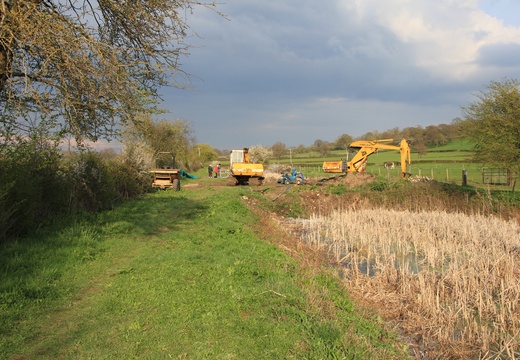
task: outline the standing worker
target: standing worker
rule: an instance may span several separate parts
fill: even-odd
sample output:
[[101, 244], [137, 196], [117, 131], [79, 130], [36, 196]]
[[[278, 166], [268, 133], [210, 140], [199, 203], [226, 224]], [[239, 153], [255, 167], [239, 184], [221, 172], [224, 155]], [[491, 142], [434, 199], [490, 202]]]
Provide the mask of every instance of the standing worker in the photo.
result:
[[208, 177], [211, 178], [213, 173], [213, 168], [211, 164], [211, 162], [208, 166], [207, 170], [208, 172]]

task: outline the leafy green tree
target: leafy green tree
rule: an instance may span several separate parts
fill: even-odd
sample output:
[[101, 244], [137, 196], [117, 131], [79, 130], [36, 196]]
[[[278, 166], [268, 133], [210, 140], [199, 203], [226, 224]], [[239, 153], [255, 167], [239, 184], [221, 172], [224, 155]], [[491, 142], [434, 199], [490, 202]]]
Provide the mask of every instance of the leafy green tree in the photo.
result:
[[302, 154], [309, 151], [309, 149], [304, 145], [303, 144], [299, 144], [296, 148], [295, 151], [296, 153], [301, 154]]
[[173, 160], [166, 160], [167, 157], [161, 156], [164, 161], [168, 161], [168, 166], [181, 167], [189, 168], [189, 152], [194, 143], [194, 138], [193, 131], [188, 121], [178, 119], [170, 120], [153, 120], [149, 114], [140, 114], [137, 125], [129, 124], [122, 132], [123, 136], [122, 140], [123, 148], [127, 161], [137, 163], [141, 166], [148, 169], [154, 166], [153, 161], [150, 164], [150, 159], [157, 159], [160, 153], [171, 153]]
[[431, 126], [427, 126], [424, 130], [424, 140], [426, 145], [431, 146], [439, 146], [444, 145], [448, 143], [448, 140], [444, 134], [440, 131], [442, 129], [438, 126], [429, 125]]
[[193, 130], [192, 130], [188, 121], [177, 119], [170, 121], [164, 120], [148, 122], [146, 132], [146, 142], [150, 145], [154, 152], [154, 158], [161, 152], [167, 152], [173, 154], [173, 167], [189, 167], [188, 153], [194, 142]]
[[428, 149], [426, 145], [423, 143], [418, 143], [414, 145], [413, 146], [412, 151], [417, 153], [419, 157], [420, 158], [428, 153]]
[[189, 151], [189, 169], [196, 170], [200, 168], [205, 164], [209, 163], [213, 161], [218, 160], [219, 155], [212, 147], [210, 144], [196, 144], [191, 147]]
[[477, 160], [490, 165], [507, 168], [520, 174], [520, 83], [514, 79], [506, 79], [502, 81], [493, 81], [486, 87], [487, 91], [482, 91], [477, 95], [478, 100], [462, 108], [465, 120], [461, 124], [464, 133], [475, 145], [475, 156]]
[[347, 149], [348, 145], [353, 142], [353, 137], [347, 134], [342, 134], [335, 140], [334, 145], [334, 149], [337, 150], [343, 150]]
[[185, 40], [195, 34], [187, 23], [188, 15], [197, 7], [215, 8], [216, 3], [196, 0], [165, 0], [131, 1], [111, 0], [95, 1], [83, 0], [71, 1], [49, 0], [0, 0], [0, 136], [4, 131], [15, 129], [21, 133], [28, 132], [35, 125], [30, 114], [47, 114], [53, 121], [47, 125], [61, 136], [69, 135], [79, 141], [114, 137], [117, 132], [117, 124], [133, 121], [138, 113], [153, 111], [157, 105], [157, 90], [165, 85], [184, 86], [182, 81], [187, 75], [180, 67], [181, 58], [187, 55], [190, 47]]
[[314, 141], [313, 146], [314, 151], [315, 151], [322, 155], [323, 156], [328, 155], [330, 151], [332, 146], [331, 145], [329, 142], [319, 139], [318, 139]]
[[382, 137], [379, 131], [375, 130], [373, 131], [371, 131], [364, 134], [359, 138], [362, 140], [366, 140], [370, 141], [375, 140], [382, 139]]
[[277, 159], [280, 159], [287, 154], [287, 148], [285, 143], [279, 141], [272, 145], [271, 150], [273, 157]]
[[382, 140], [383, 139], [394, 139], [396, 140], [402, 138], [400, 129], [397, 127], [395, 127], [391, 129], [385, 131], [380, 134]]

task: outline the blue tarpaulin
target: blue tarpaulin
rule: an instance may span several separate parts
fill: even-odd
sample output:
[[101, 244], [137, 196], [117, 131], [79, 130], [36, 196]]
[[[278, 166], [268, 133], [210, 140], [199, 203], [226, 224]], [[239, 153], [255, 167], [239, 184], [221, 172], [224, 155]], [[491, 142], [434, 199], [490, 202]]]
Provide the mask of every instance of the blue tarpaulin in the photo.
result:
[[185, 178], [197, 179], [198, 178], [194, 175], [193, 175], [186, 173], [182, 168], [180, 171], [182, 177]]

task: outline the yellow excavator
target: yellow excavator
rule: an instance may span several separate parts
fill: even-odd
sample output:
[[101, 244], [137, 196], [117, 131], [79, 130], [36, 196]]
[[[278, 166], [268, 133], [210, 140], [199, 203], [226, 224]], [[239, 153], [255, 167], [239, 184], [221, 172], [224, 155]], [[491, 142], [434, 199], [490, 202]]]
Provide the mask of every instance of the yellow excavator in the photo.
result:
[[233, 179], [235, 179], [234, 185], [249, 185], [249, 180], [253, 178], [258, 178], [258, 184], [261, 185], [264, 179], [263, 173], [264, 171], [263, 165], [258, 163], [251, 163], [249, 156], [249, 148], [244, 148], [241, 150], [232, 150], [230, 156], [230, 174]]
[[407, 166], [411, 163], [409, 143], [403, 138], [397, 146], [388, 144], [394, 142], [394, 139], [384, 139], [371, 141], [363, 140], [355, 141], [350, 144], [349, 148], [358, 150], [350, 162], [345, 160], [328, 162], [323, 162], [323, 171], [327, 173], [361, 172], [365, 172], [365, 170], [368, 157], [380, 149], [383, 150], [395, 150], [400, 152], [401, 162], [401, 177], [405, 180], [407, 173]]

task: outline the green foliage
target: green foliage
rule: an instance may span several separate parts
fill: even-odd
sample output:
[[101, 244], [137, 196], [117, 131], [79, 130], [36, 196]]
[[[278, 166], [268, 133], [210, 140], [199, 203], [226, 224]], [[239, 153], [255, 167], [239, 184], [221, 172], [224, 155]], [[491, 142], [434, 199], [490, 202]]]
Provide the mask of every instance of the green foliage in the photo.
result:
[[206, 164], [216, 160], [218, 160], [218, 155], [216, 151], [208, 144], [198, 144], [193, 146], [192, 146], [189, 152], [189, 161], [191, 170], [197, 170], [201, 168]]
[[82, 0], [68, 4], [55, 0], [48, 0], [37, 4], [29, 1], [2, 1], [0, 32], [0, 128], [4, 125], [20, 129], [33, 127], [34, 114], [53, 114], [54, 122], [47, 128], [57, 130], [60, 135], [71, 134], [79, 143], [85, 139], [113, 138], [117, 136], [117, 125], [131, 121], [140, 113], [157, 111], [158, 89], [169, 84], [181, 88], [186, 86], [180, 82], [186, 75], [180, 67], [179, 58], [187, 55], [190, 47], [187, 39], [196, 34], [186, 20], [195, 8], [214, 8], [216, 4], [194, 0], [162, 1], [153, 0], [121, 7], [118, 1], [97, 1], [94, 6], [90, 1]]
[[21, 236], [39, 228], [47, 221], [61, 215], [79, 211], [98, 211], [110, 208], [118, 202], [141, 195], [149, 189], [150, 181], [148, 174], [140, 172], [128, 164], [122, 163], [115, 158], [104, 159], [101, 153], [86, 152], [74, 154], [64, 159], [57, 148], [50, 146], [42, 147], [40, 142], [23, 141], [16, 144], [6, 145], [0, 148], [0, 241], [10, 237]]
[[353, 142], [354, 139], [350, 135], [346, 134], [342, 134], [335, 140], [334, 145], [334, 150], [346, 150], [351, 142]]
[[151, 157], [153, 161], [140, 161], [147, 166], [146, 170], [156, 166], [154, 162], [158, 157], [160, 153], [170, 153], [173, 157], [173, 164], [167, 165], [179, 168], [189, 169], [190, 158], [193, 158], [193, 154], [190, 155], [194, 141], [193, 131], [188, 121], [177, 119], [171, 120], [153, 120], [149, 114], [142, 114], [135, 123], [127, 124], [126, 128], [122, 131], [123, 135], [122, 141], [125, 152], [125, 158], [135, 159], [137, 149], [141, 153], [140, 158], [147, 159]]
[[493, 81], [487, 87], [487, 91], [482, 91], [478, 96], [478, 100], [463, 108], [465, 120], [462, 124], [463, 131], [470, 140], [475, 143], [475, 156], [477, 160], [490, 165], [511, 169], [520, 174], [520, 83], [516, 80], [507, 79], [500, 82]]
[[151, 179], [148, 173], [139, 172], [137, 169], [129, 165], [116, 160], [106, 161], [107, 170], [118, 197], [114, 200], [125, 200], [139, 196], [148, 191], [149, 191]]
[[0, 240], [9, 235], [23, 235], [27, 230], [37, 226], [47, 219], [61, 213], [67, 204], [69, 185], [61, 169], [60, 156], [57, 149], [51, 146], [43, 147], [36, 142], [28, 141], [13, 145], [8, 145], [0, 148]]
[[280, 159], [286, 155], [288, 151], [286, 146], [284, 142], [279, 141], [277, 142], [271, 146], [271, 150], [273, 157], [279, 160]]
[[114, 181], [106, 164], [99, 158], [98, 154], [91, 152], [82, 152], [84, 153], [74, 154], [65, 166], [67, 179], [72, 188], [70, 195], [72, 209], [83, 209], [89, 211], [99, 211], [111, 207], [119, 197], [115, 190]]
[[342, 195], [348, 191], [348, 187], [344, 184], [339, 183], [341, 184], [332, 185], [328, 186], [327, 190], [328, 188], [329, 193], [336, 195]]
[[187, 121], [175, 119], [176, 120], [170, 121], [163, 120], [161, 121], [148, 123], [145, 135], [146, 141], [150, 144], [156, 155], [160, 152], [169, 152], [173, 154], [175, 167], [185, 168], [188, 164], [187, 155], [188, 157], [188, 149], [193, 145], [193, 140], [192, 129]]
[[390, 180], [380, 176], [378, 176], [375, 180], [366, 184], [360, 186], [355, 189], [357, 191], [363, 192], [368, 190], [369, 191], [382, 192], [394, 187], [396, 183], [394, 180]]

